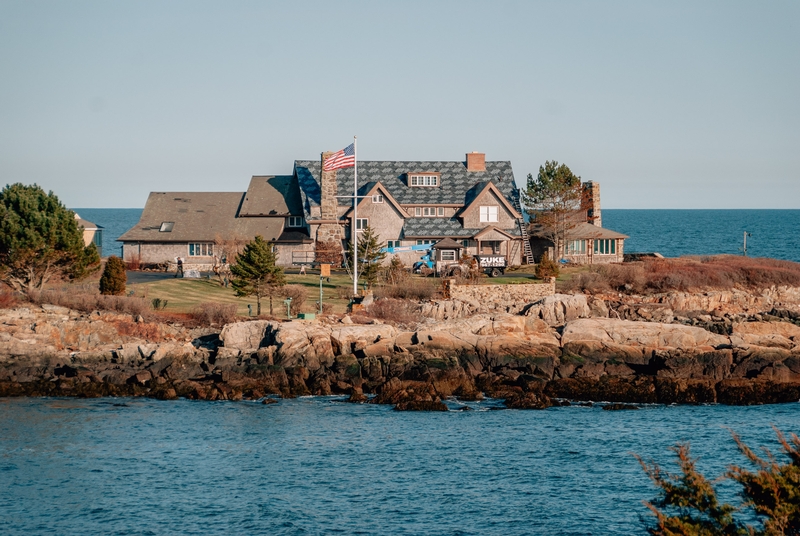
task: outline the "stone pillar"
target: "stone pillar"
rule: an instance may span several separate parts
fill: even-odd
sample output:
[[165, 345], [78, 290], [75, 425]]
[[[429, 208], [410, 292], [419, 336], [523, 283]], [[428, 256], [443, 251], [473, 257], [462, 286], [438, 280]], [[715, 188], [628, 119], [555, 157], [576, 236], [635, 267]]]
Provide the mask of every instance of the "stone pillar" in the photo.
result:
[[587, 222], [598, 227], [602, 227], [600, 195], [600, 184], [589, 180], [588, 182], [583, 183], [583, 195], [582, 204], [586, 210]]
[[[335, 153], [333, 152], [324, 152], [321, 156], [320, 178], [321, 200], [320, 198], [321, 219], [328, 222], [338, 221], [337, 176], [336, 170], [330, 171], [323, 171], [322, 167], [327, 159]], [[318, 226], [316, 238], [317, 242], [327, 242], [332, 240], [339, 241], [343, 238], [342, 229], [338, 223], [323, 223]]]

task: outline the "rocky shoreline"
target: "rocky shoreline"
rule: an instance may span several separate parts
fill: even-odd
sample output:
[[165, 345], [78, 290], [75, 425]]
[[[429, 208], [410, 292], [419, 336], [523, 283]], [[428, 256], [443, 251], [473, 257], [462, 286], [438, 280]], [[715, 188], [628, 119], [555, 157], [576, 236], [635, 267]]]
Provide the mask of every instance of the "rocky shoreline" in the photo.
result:
[[408, 330], [364, 318], [350, 317], [288, 322], [257, 320], [229, 324], [221, 328], [189, 329], [114, 313], [83, 314], [56, 306], [32, 306], [0, 310], [0, 396], [146, 396], [166, 400], [180, 398], [204, 400], [273, 400], [266, 395], [293, 396], [343, 394], [351, 401], [391, 404], [400, 410], [447, 410], [442, 400], [453, 396], [467, 401], [488, 397], [504, 399], [507, 408], [540, 409], [573, 401], [607, 401], [625, 409], [625, 404], [762, 404], [800, 401], [800, 289], [782, 288], [755, 295], [737, 293], [676, 294], [658, 297], [558, 295], [511, 307], [504, 304], [436, 302], [419, 306], [430, 317]]

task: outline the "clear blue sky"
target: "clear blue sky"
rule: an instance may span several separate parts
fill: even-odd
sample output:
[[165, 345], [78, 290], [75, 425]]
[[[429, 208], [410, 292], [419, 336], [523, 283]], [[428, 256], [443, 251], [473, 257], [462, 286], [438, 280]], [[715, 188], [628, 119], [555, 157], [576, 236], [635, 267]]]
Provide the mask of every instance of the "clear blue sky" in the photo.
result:
[[334, 2], [310, 1], [0, 1], [0, 183], [39, 183], [73, 207], [142, 207], [150, 191], [244, 191], [252, 174], [290, 174], [294, 159], [316, 159], [323, 150], [340, 150], [358, 134], [360, 160], [461, 160], [468, 151], [481, 151], [491, 160], [511, 160], [519, 183], [548, 159], [562, 161], [585, 180], [600, 181], [604, 208], [800, 208], [800, 1], [533, 2], [473, 1]]

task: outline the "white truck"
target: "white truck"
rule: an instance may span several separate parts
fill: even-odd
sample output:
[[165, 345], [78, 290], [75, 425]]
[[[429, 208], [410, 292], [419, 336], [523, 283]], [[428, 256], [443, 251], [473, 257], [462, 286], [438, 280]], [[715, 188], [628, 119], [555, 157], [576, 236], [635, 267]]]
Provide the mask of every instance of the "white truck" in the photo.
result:
[[[496, 255], [477, 255], [473, 257], [479, 271], [493, 277], [498, 277], [504, 274], [508, 262], [504, 256]], [[449, 275], [459, 275], [466, 276], [469, 272], [471, 268], [470, 263], [453, 263], [440, 268], [440, 272]], [[473, 264], [472, 270], [475, 269]]]

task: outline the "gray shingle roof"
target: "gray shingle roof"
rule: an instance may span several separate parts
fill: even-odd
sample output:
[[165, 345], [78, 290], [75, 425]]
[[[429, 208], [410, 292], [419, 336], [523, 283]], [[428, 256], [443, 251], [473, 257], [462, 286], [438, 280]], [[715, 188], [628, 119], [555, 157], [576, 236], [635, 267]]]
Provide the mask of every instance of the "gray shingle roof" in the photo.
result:
[[[473, 236], [483, 230], [483, 228], [466, 229], [462, 227], [459, 219], [455, 218], [446, 219], [433, 217], [427, 218], [416, 218], [407, 218], [403, 230], [404, 237], [410, 238], [445, 237], [461, 237], [468, 238]], [[506, 232], [514, 236], [520, 236], [519, 227], [512, 229], [502, 229]]]
[[[486, 171], [467, 171], [465, 162], [457, 161], [440, 161], [436, 162], [414, 161], [359, 161], [358, 166], [359, 191], [362, 191], [370, 183], [381, 182], [398, 202], [405, 205], [412, 204], [466, 204], [483, 187], [473, 188], [479, 183], [493, 182], [513, 206], [517, 206], [519, 192], [514, 181], [512, 166], [509, 161], [486, 161]], [[319, 161], [296, 160], [295, 171], [301, 191], [304, 209], [308, 217], [310, 208], [320, 204], [320, 169], [321, 165]], [[406, 174], [415, 172], [437, 172], [441, 174], [440, 185], [436, 187], [410, 187], [406, 185]], [[338, 195], [347, 195], [353, 192], [353, 168], [337, 169], [337, 183]], [[346, 199], [340, 199], [338, 204], [349, 206], [353, 203]]]
[[292, 175], [286, 176], [253, 176], [246, 192], [240, 211], [240, 216], [279, 215], [303, 215], [299, 191]]
[[[242, 192], [151, 192], [138, 223], [117, 240], [125, 242], [166, 242], [213, 241], [218, 237], [226, 238], [239, 237], [252, 240], [257, 234], [269, 241], [273, 241], [288, 237], [292, 241], [301, 239], [295, 231], [290, 235], [283, 233], [285, 217], [236, 217], [244, 196]], [[171, 232], [161, 232], [160, 229], [163, 222], [174, 222]]]
[[[586, 222], [582, 222], [577, 224], [566, 232], [566, 237], [571, 240], [586, 239], [615, 239], [619, 238], [626, 239], [630, 237], [612, 230], [596, 226]], [[528, 232], [531, 237], [543, 237], [542, 227], [534, 223], [529, 226]]]

